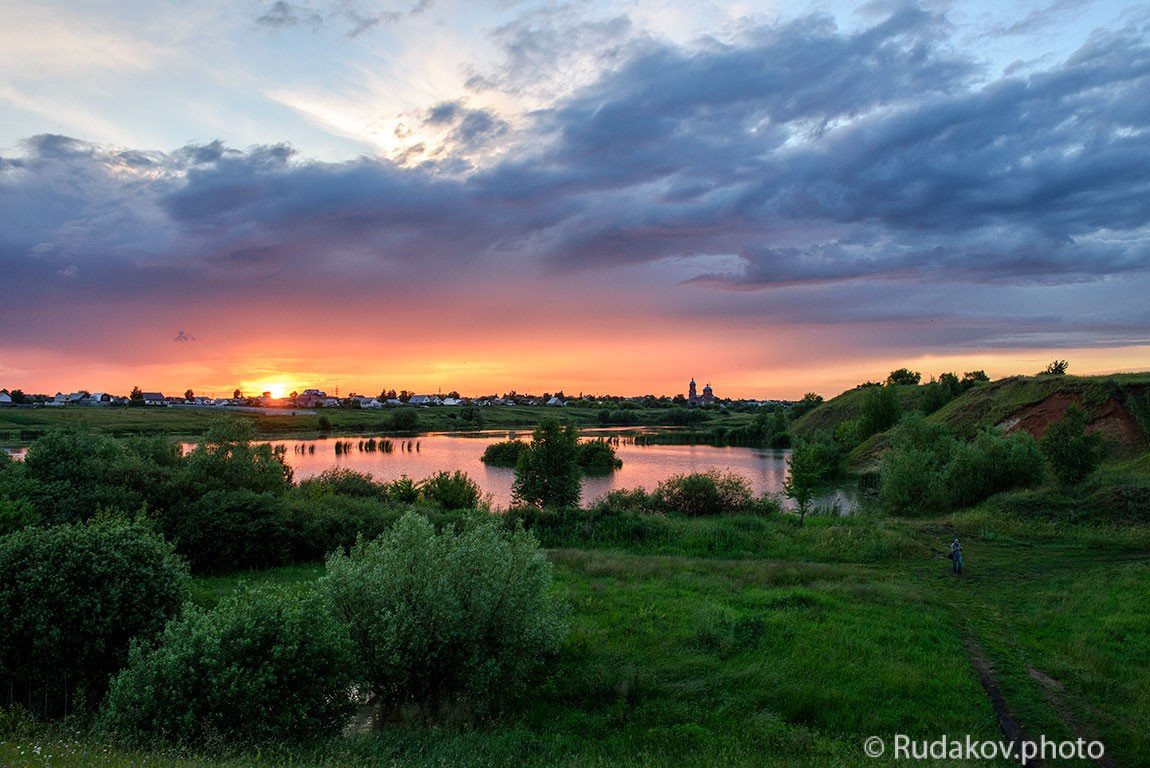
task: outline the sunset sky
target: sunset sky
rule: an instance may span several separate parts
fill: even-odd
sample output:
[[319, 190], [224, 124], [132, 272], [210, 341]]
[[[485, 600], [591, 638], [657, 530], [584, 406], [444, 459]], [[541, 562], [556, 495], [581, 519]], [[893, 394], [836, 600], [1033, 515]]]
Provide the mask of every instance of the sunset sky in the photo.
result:
[[1073, 374], [1150, 368], [1150, 4], [1040, 0], [1033, 2], [539, 2], [535, 0], [85, 1], [6, 0], [0, 8], [0, 387], [31, 392], [151, 390], [206, 393], [316, 387], [374, 394], [382, 389], [675, 394], [693, 376], [722, 396], [792, 398], [811, 390], [828, 396], [904, 365], [929, 374], [982, 368], [993, 376], [1036, 372], [1053, 358], [1067, 358]]

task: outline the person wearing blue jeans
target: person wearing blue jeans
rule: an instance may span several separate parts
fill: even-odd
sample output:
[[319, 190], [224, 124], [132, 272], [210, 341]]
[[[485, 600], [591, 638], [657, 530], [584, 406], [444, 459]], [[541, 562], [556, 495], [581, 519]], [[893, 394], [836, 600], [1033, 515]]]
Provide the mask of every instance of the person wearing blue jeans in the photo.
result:
[[963, 563], [962, 558], [962, 547], [957, 537], [955, 538], [951, 545], [950, 558], [951, 556], [953, 567], [953, 573], [961, 575]]

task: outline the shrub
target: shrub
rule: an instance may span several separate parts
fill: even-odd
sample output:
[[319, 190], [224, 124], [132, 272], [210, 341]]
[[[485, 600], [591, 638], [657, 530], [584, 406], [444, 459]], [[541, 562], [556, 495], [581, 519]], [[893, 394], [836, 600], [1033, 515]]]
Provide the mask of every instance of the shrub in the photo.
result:
[[130, 639], [157, 634], [186, 600], [188, 587], [187, 570], [161, 538], [138, 525], [110, 518], [86, 524], [24, 529], [0, 539], [0, 678], [13, 682], [12, 696], [17, 702], [26, 697], [30, 708], [45, 708], [41, 714], [52, 715], [68, 710], [74, 693], [81, 693], [90, 703], [100, 699], [112, 674], [126, 662]]
[[295, 741], [338, 733], [355, 706], [349, 695], [352, 673], [350, 643], [314, 592], [290, 592], [266, 586], [252, 589], [243, 588], [208, 612], [189, 606], [181, 617], [168, 624], [156, 646], [134, 645], [128, 667], [113, 681], [103, 713], [104, 724], [118, 735], [156, 737], [175, 742], [194, 743], [215, 742], [246, 744], [288, 740]]
[[546, 419], [535, 429], [529, 448], [521, 456], [516, 467], [516, 475], [512, 491], [514, 500], [518, 503], [540, 506], [574, 506], [578, 504], [581, 493], [580, 480], [578, 430], [573, 424], [563, 424], [554, 419]]
[[481, 459], [485, 463], [500, 466], [515, 467], [522, 453], [528, 449], [527, 444], [519, 440], [508, 440], [491, 444], [486, 447]]
[[677, 475], [660, 482], [652, 496], [654, 508], [662, 512], [692, 516], [709, 516], [743, 511], [752, 505], [753, 497], [748, 481], [740, 475], [729, 472], [725, 474], [713, 469], [707, 472]]
[[299, 483], [299, 489], [309, 496], [316, 496], [326, 494], [366, 498], [387, 498], [387, 485], [376, 481], [370, 473], [360, 472], [347, 468], [333, 467]]
[[909, 514], [972, 506], [996, 493], [1041, 482], [1043, 475], [1042, 461], [1034, 439], [1024, 433], [1006, 436], [986, 430], [970, 443], [959, 442], [944, 426], [926, 420], [919, 412], [907, 415], [892, 437], [892, 447], [884, 457], [880, 473], [880, 498], [889, 511], [898, 514]]
[[1028, 434], [1020, 432], [1007, 437], [984, 430], [973, 443], [957, 445], [944, 470], [943, 482], [946, 489], [946, 501], [950, 506], [961, 507], [974, 505], [996, 493], [1013, 488], [1036, 485], [1042, 481], [1044, 473], [1043, 460], [1036, 441]]
[[338, 548], [345, 549], [353, 545], [359, 536], [373, 538], [390, 529], [402, 514], [403, 509], [390, 501], [346, 495], [325, 494], [314, 498], [289, 498], [284, 507], [290, 533], [290, 560], [294, 562], [322, 560], [328, 553]]
[[216, 423], [186, 458], [184, 473], [193, 493], [198, 495], [212, 490], [227, 491], [247, 490], [256, 493], [284, 493], [291, 487], [292, 471], [270, 445], [252, 445], [253, 428], [249, 423], [236, 420], [223, 420]]
[[479, 486], [463, 471], [448, 472], [441, 471], [419, 483], [419, 497], [446, 510], [472, 509], [478, 505], [481, 494]]
[[556, 651], [564, 633], [561, 608], [552, 592], [550, 566], [531, 535], [521, 529], [501, 534], [493, 520], [486, 520], [461, 533], [449, 530], [437, 534], [430, 521], [410, 512], [386, 535], [372, 541], [361, 541], [346, 555], [329, 556], [323, 587], [337, 615], [345, 622], [357, 651], [359, 671], [383, 708], [395, 710], [411, 704], [428, 716], [442, 715], [455, 705], [478, 714], [499, 707], [504, 696], [518, 691], [546, 657]]
[[862, 412], [859, 420], [858, 433], [861, 440], [878, 433], [886, 431], [898, 423], [901, 411], [896, 389], [894, 385], [867, 387], [863, 397]]
[[11, 499], [0, 494], [0, 536], [26, 528], [39, 522], [40, 516], [30, 503], [22, 499]]
[[49, 432], [30, 445], [24, 461], [25, 475], [30, 499], [45, 523], [53, 524], [87, 520], [100, 509], [130, 512], [139, 509], [144, 499], [132, 490], [115, 482], [116, 468], [123, 456], [123, 449], [115, 440], [82, 427]]
[[614, 448], [606, 440], [598, 439], [579, 444], [578, 464], [583, 471], [592, 474], [606, 474], [622, 466], [622, 461], [617, 458]]
[[1101, 437], [1097, 434], [1086, 434], [1087, 417], [1085, 412], [1076, 406], [1071, 405], [1067, 410], [1063, 418], [1048, 427], [1040, 443], [1041, 452], [1046, 459], [1059, 482], [1065, 485], [1081, 482], [1095, 470], [1101, 461]]
[[406, 407], [397, 409], [393, 414], [391, 421], [391, 429], [395, 431], [406, 432], [415, 431], [419, 421], [417, 412], [414, 407]]
[[404, 504], [409, 504], [417, 502], [420, 498], [419, 487], [415, 481], [403, 474], [401, 477], [387, 484], [387, 493], [389, 498], [396, 502]]
[[270, 493], [257, 493], [250, 490], [213, 490], [163, 516], [161, 523], [165, 536], [174, 543], [178, 552], [187, 558], [195, 573], [215, 573], [247, 568], [263, 568], [283, 564], [287, 559], [290, 537], [288, 521], [280, 498]]
[[589, 509], [605, 513], [625, 511], [632, 512], [650, 512], [653, 500], [651, 495], [642, 487], [631, 489], [619, 489], [611, 491], [596, 501]]
[[945, 504], [945, 491], [941, 481], [939, 456], [929, 450], [913, 448], [889, 451], [883, 460], [880, 472], [880, 499], [885, 508], [893, 514], [907, 515], [920, 514], [941, 509]]

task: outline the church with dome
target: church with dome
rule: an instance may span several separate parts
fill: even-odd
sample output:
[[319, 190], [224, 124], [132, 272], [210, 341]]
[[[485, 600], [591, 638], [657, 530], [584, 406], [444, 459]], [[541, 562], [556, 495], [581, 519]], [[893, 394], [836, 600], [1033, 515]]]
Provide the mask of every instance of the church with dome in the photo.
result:
[[687, 399], [689, 404], [704, 405], [712, 403], [716, 401], [712, 388], [709, 383], [705, 385], [700, 396], [697, 390], [696, 382], [693, 377], [689, 384], [689, 391]]

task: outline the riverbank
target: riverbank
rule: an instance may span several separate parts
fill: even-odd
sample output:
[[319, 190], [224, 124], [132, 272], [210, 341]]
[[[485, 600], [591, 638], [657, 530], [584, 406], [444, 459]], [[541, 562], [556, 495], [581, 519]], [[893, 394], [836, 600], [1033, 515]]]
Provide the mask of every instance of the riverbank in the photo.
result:
[[[871, 766], [885, 764], [865, 757], [862, 746], [867, 737], [958, 738], [1002, 740], [994, 696], [1028, 737], [1058, 740], [1099, 739], [1116, 765], [1136, 765], [1150, 749], [1143, 725], [1150, 716], [1146, 593], [1150, 586], [1150, 532], [1144, 527], [1109, 529], [1041, 523], [1021, 529], [1020, 520], [993, 521], [977, 510], [931, 520], [909, 521], [873, 516], [810, 519], [800, 528], [790, 516], [690, 520], [656, 553], [643, 544], [573, 542], [547, 551], [570, 607], [571, 633], [549, 676], [499, 720], [467, 728], [392, 726], [303, 748], [282, 747], [221, 757], [119, 748], [97, 734], [32, 727], [0, 736], [0, 763], [15, 766], [173, 765], [202, 768], [285, 764], [304, 766], [431, 765], [698, 765]], [[208, 606], [247, 581], [307, 582], [322, 574], [320, 564], [195, 580], [194, 600]], [[957, 534], [966, 550], [966, 573], [956, 578], [942, 553]], [[762, 542], [748, 553], [746, 541]]]
[[[585, 407], [504, 406], [464, 409], [452, 407], [404, 407], [392, 409], [322, 409], [314, 411], [279, 411], [272, 413], [226, 408], [164, 407], [90, 407], [68, 406], [56, 408], [0, 407], [0, 446], [15, 446], [25, 444], [54, 429], [78, 425], [118, 437], [138, 435], [164, 435], [179, 439], [193, 440], [206, 432], [215, 422], [224, 417], [240, 420], [250, 425], [258, 439], [307, 439], [322, 435], [407, 435], [425, 432], [471, 433], [485, 431], [530, 430], [546, 418], [557, 416], [587, 427], [627, 426], [632, 428], [673, 426], [673, 414], [681, 412], [681, 408], [637, 408], [626, 411], [635, 421], [622, 426], [602, 419], [602, 409]], [[752, 414], [709, 409], [701, 412], [709, 425], [733, 427], [748, 423], [753, 419]], [[396, 429], [397, 414], [402, 414], [402, 429]]]

